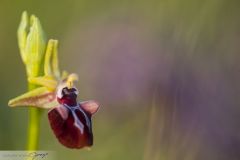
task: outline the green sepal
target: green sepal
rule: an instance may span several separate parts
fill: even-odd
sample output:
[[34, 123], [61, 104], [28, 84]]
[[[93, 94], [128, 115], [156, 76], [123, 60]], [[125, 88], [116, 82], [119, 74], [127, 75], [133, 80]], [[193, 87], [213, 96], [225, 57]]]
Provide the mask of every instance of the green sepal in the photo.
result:
[[57, 87], [58, 82], [53, 78], [55, 77], [49, 76], [43, 76], [41, 77], [30, 77], [28, 78], [28, 82], [36, 85], [40, 85], [45, 87], [50, 91], [55, 91], [55, 90]]
[[33, 106], [38, 108], [42, 108], [47, 109], [56, 106], [57, 104], [55, 93], [56, 92], [51, 92], [45, 87], [40, 87], [26, 93], [19, 96], [9, 101], [8, 105], [11, 107], [24, 106]]
[[19, 25], [17, 33], [18, 39], [18, 43], [19, 47], [22, 60], [24, 63], [25, 65], [26, 63], [26, 58], [27, 60], [25, 49], [26, 45], [26, 41], [28, 32], [28, 26], [29, 24], [28, 15], [26, 11], [25, 10], [22, 14], [21, 19], [21, 21]]

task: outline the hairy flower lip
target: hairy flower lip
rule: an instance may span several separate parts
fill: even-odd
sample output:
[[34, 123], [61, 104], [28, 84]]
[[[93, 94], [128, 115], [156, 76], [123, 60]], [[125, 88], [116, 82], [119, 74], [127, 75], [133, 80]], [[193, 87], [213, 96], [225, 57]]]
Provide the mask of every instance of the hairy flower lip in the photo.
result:
[[75, 148], [79, 149], [85, 147], [89, 147], [93, 145], [92, 122], [91, 118], [94, 113], [99, 109], [99, 104], [94, 100], [77, 103], [77, 94], [75, 88], [71, 88], [63, 87], [65, 88], [60, 88], [60, 92], [62, 92], [62, 96], [57, 98], [59, 102], [59, 105], [52, 109], [48, 113], [48, 117], [50, 125], [56, 137], [60, 143], [69, 148]]
[[[77, 104], [79, 105], [74, 106], [60, 105], [52, 109], [48, 112], [48, 117], [50, 125], [56, 137], [60, 143], [69, 148], [73, 148], [78, 149], [86, 147], [91, 147], [93, 144], [92, 122], [91, 118], [93, 114], [89, 111], [87, 107], [83, 108], [84, 104], [86, 104], [86, 102], [81, 102]], [[94, 110], [98, 110], [99, 107], [96, 103], [95, 105], [91, 105], [98, 107]], [[94, 101], [87, 101], [88, 103], [92, 102], [96, 102]]]

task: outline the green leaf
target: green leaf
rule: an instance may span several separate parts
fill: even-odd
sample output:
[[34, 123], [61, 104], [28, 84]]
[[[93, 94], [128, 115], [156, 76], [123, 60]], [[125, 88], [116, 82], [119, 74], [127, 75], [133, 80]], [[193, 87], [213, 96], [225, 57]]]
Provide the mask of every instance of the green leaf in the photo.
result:
[[10, 107], [25, 106], [34, 106], [40, 108], [44, 108], [46, 109], [57, 105], [56, 96], [55, 97], [55, 92], [49, 92], [49, 90], [45, 87], [39, 87], [39, 88], [32, 90], [11, 100], [10, 100], [8, 104]]

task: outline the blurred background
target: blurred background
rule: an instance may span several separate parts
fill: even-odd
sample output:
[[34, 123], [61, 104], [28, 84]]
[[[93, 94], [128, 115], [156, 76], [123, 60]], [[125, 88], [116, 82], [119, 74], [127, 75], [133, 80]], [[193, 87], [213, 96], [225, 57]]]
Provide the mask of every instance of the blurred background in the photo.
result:
[[71, 150], [61, 145], [54, 136], [48, 123], [46, 110], [42, 117], [41, 125], [40, 150], [52, 150], [57, 152], [57, 159], [84, 160], [88, 159], [103, 160], [220, 160], [240, 160], [240, 154], [240, 48], [240, 0], [140, 0], [136, 1], [122, 0], [53, 0], [29, 1], [25, 0], [17, 1], [0, 0], [0, 91], [0, 150], [24, 150], [26, 146], [26, 133], [28, 121], [28, 110], [24, 108], [11, 109], [7, 105], [8, 100], [26, 91], [27, 85], [24, 66], [21, 60], [17, 44], [16, 33], [22, 11], [26, 10], [30, 13], [38, 16], [47, 35], [60, 41], [60, 62], [61, 68], [79, 74], [79, 81], [77, 85], [80, 91], [79, 100], [86, 100], [93, 99], [99, 101], [102, 109], [93, 117], [93, 128], [95, 141], [91, 151], [84, 150]]

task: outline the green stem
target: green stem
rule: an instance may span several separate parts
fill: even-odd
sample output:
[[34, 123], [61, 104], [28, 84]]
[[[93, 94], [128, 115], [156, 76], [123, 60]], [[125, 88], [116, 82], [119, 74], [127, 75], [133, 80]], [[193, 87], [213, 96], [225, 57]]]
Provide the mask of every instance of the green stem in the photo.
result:
[[[40, 124], [41, 110], [37, 108], [30, 107], [29, 110], [29, 116], [28, 133], [28, 137], [27, 150], [37, 150], [38, 148], [39, 138]], [[29, 90], [31, 90], [35, 88], [36, 88], [36, 86], [31, 84], [29, 84]]]

